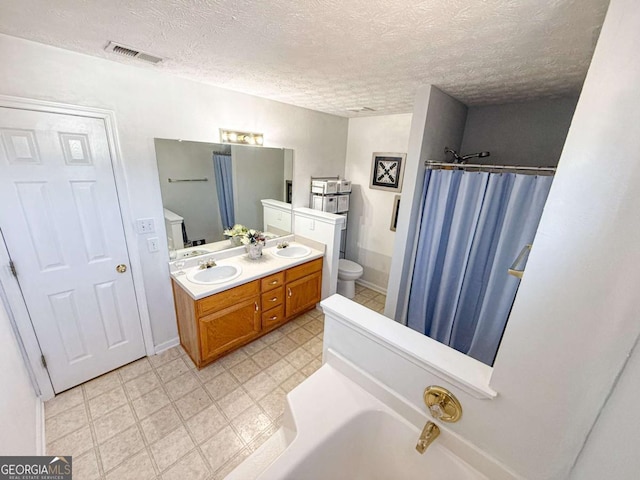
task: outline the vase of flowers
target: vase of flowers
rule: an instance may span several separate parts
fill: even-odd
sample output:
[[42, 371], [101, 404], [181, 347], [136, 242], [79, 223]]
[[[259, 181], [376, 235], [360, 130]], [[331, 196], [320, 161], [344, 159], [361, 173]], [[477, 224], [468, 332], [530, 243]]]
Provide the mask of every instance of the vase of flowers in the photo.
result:
[[262, 255], [262, 249], [265, 243], [265, 238], [262, 232], [253, 229], [249, 229], [245, 235], [241, 237], [241, 242], [244, 244], [250, 258], [254, 260], [260, 258]]
[[224, 230], [223, 234], [229, 238], [230, 243], [234, 246], [239, 246], [242, 244], [242, 240], [243, 236], [249, 232], [249, 229], [243, 225], [239, 224], [236, 224], [231, 228]]

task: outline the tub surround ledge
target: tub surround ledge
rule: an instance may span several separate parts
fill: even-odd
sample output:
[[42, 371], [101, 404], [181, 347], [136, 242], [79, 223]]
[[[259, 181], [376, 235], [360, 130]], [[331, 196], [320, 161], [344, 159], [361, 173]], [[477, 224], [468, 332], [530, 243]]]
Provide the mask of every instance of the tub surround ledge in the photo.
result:
[[493, 399], [499, 394], [489, 386], [493, 368], [452, 349], [403, 325], [339, 295], [333, 295], [320, 303], [325, 314], [327, 326], [325, 330], [325, 349], [331, 345], [331, 335], [338, 334], [336, 328], [348, 328], [368, 338], [384, 348], [392, 351], [406, 360], [451, 384], [477, 399]]

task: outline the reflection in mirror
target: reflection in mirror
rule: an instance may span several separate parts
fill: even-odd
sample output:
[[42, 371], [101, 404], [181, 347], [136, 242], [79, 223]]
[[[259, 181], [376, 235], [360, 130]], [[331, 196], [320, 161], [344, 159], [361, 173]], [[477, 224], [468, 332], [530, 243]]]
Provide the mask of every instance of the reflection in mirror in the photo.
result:
[[[164, 139], [155, 139], [155, 145], [169, 251], [172, 258], [196, 255], [233, 247], [237, 245], [226, 238], [223, 232], [235, 224], [241, 224], [251, 229], [264, 230], [261, 199], [287, 200], [287, 185], [291, 183], [293, 170], [293, 151], [288, 149], [257, 147]], [[265, 232], [269, 238], [292, 232], [290, 225], [276, 231]]]

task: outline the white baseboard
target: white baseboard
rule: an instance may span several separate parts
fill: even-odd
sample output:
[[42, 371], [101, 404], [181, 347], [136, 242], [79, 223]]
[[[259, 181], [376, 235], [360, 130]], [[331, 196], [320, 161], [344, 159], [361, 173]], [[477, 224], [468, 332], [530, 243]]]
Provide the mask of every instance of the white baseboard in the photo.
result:
[[370, 289], [377, 292], [378, 293], [385, 295], [387, 294], [387, 289], [361, 279], [355, 281], [355, 283]]
[[164, 351], [174, 347], [180, 345], [180, 342], [179, 337], [174, 338], [162, 343], [155, 346], [155, 354], [158, 354], [163, 352]]
[[35, 415], [36, 421], [36, 430], [35, 434], [36, 440], [36, 455], [41, 456], [46, 454], [45, 422], [45, 407], [44, 403], [40, 398], [36, 398], [36, 411]]

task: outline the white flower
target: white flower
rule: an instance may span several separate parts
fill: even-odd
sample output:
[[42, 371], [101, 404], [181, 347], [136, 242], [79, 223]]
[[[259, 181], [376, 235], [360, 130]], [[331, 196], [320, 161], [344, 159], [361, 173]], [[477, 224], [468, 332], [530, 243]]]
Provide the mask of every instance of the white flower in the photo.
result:
[[248, 232], [248, 229], [244, 226], [240, 224], [235, 224], [232, 228], [224, 230], [223, 233], [225, 236], [234, 237], [244, 235]]

